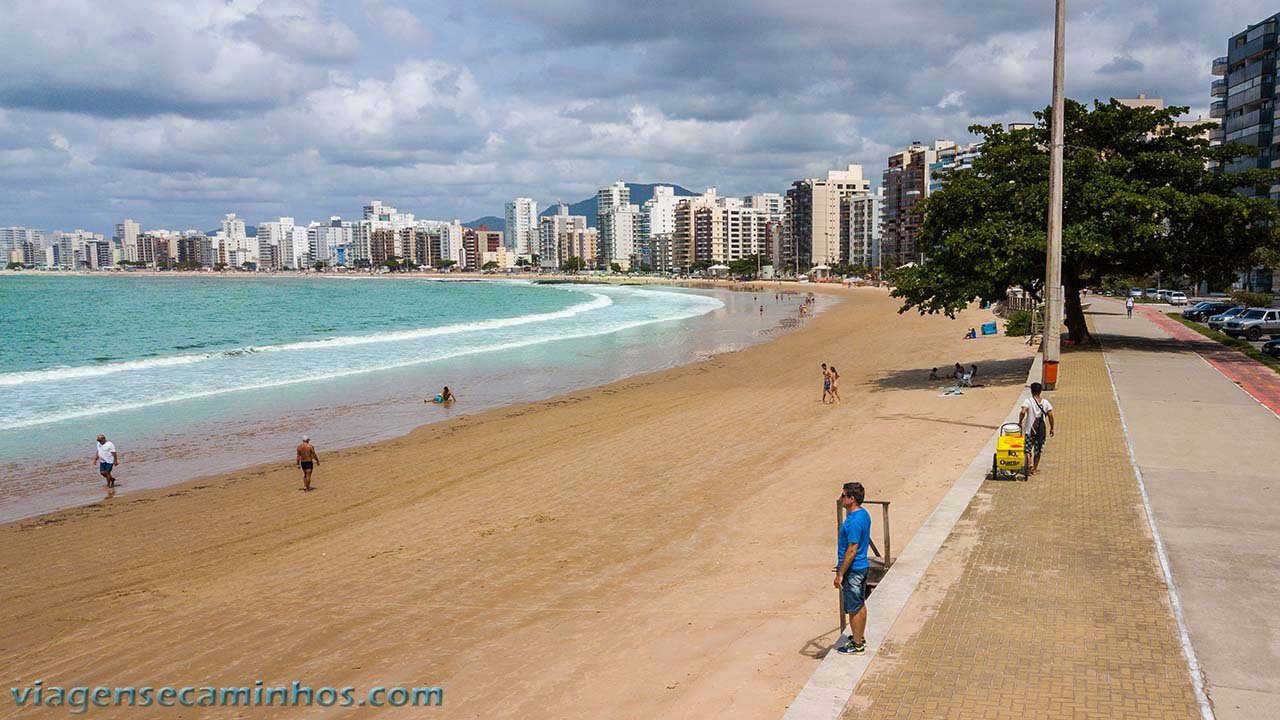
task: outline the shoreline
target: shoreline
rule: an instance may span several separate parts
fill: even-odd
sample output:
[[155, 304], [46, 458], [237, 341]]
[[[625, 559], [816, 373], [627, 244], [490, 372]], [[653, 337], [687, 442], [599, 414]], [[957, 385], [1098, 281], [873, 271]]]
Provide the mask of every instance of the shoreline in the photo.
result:
[[[1031, 354], [1015, 337], [960, 341], [962, 330], [988, 314], [970, 309], [957, 320], [894, 314], [896, 303], [881, 291], [817, 287], [848, 298], [790, 332], [740, 351], [536, 402], [505, 406], [422, 427], [401, 438], [322, 455], [313, 494], [302, 494], [292, 465], [268, 464], [0, 526], [0, 565], [5, 571], [0, 661], [17, 683], [41, 677], [51, 684], [125, 684], [139, 678], [197, 684], [302, 676], [315, 684], [433, 683], [450, 690], [444, 716], [777, 716], [805, 682], [835, 633], [829, 578], [832, 499], [845, 479], [863, 479], [871, 498], [894, 501], [894, 545], [902, 548], [1017, 397]], [[922, 364], [941, 365], [959, 352], [984, 367], [992, 386], [941, 399]], [[814, 381], [819, 360], [840, 361], [844, 404], [820, 406]]]
[[[540, 371], [552, 369], [530, 358], [535, 374], [522, 379], [521, 371], [492, 374], [478, 387], [468, 386], [460, 367], [434, 364], [380, 369], [338, 380], [343, 384], [305, 393], [328, 399], [306, 408], [262, 405], [247, 397], [235, 416], [205, 421], [152, 438], [143, 427], [115, 438], [131, 440], [122, 446], [125, 475], [114, 497], [132, 496], [141, 490], [164, 488], [190, 479], [189, 467], [204, 466], [200, 478], [244, 471], [280, 455], [288, 455], [299, 434], [311, 434], [328, 452], [401, 437], [464, 412], [469, 415], [522, 402], [534, 402], [651, 372], [707, 360], [725, 352], [767, 342], [793, 329], [787, 304], [768, 303], [768, 316], [741, 309], [752, 299], [723, 286], [671, 289], [721, 300], [722, 308], [710, 314], [664, 322], [659, 333], [683, 333], [694, 341], [687, 349], [662, 352], [628, 348], [624, 359], [603, 364], [592, 359], [560, 365], [552, 375]], [[16, 455], [0, 465], [0, 477], [9, 481], [0, 496], [0, 524], [101, 501], [100, 480], [81, 470], [78, 454], [53, 456], [47, 444], [40, 454]], [[440, 408], [406, 400], [385, 389], [413, 386], [424, 366], [432, 374], [445, 373], [454, 387], [472, 387], [460, 406]], [[181, 437], [215, 437], [232, 432], [222, 452], [213, 455], [196, 447], [184, 449], [175, 445]], [[581, 340], [572, 336], [552, 342], [559, 353], [582, 353]], [[175, 472], [186, 475], [177, 480], [167, 479]], [[483, 358], [475, 362], [491, 365], [496, 361]], [[127, 429], [129, 417], [116, 418]], [[39, 464], [23, 472], [26, 463]], [[635, 337], [622, 343], [635, 346]]]

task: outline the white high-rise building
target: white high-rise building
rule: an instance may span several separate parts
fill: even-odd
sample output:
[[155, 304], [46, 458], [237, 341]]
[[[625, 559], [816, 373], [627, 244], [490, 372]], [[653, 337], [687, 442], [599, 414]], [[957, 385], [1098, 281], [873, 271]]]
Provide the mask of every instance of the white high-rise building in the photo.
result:
[[122, 251], [125, 261], [136, 262], [138, 258], [137, 238], [141, 231], [140, 224], [130, 219], [125, 219], [116, 225], [115, 234], [115, 241]]
[[259, 248], [256, 236], [253, 240], [247, 237], [245, 224], [243, 219], [237, 217], [235, 213], [227, 213], [221, 223], [221, 232], [219, 236], [222, 242], [223, 251], [222, 255], [229, 266], [239, 268], [246, 262], [257, 264], [259, 260]]
[[870, 181], [864, 178], [861, 165], [851, 164], [844, 170], [828, 171], [826, 178], [809, 178], [795, 181], [786, 196], [782, 260], [785, 265], [802, 274], [818, 266], [828, 267], [847, 260], [842, 250], [847, 251], [848, 230], [845, 198], [858, 193], [870, 192]]
[[569, 215], [569, 207], [563, 203], [559, 203], [555, 214], [540, 218], [538, 229], [538, 246], [539, 266], [545, 270], [558, 270], [561, 264], [569, 258], [561, 257], [560, 251], [562, 240], [567, 234], [575, 232], [581, 233], [586, 231], [586, 216]]
[[638, 260], [636, 252], [640, 228], [640, 208], [630, 203], [609, 208], [601, 217], [598, 240], [599, 244], [599, 262], [605, 269], [616, 262], [624, 271], [630, 269]]
[[849, 229], [847, 257], [850, 264], [874, 268], [880, 266], [880, 208], [883, 195], [883, 188], [878, 188], [876, 193], [860, 192], [849, 196], [845, 201], [848, 205]]
[[536, 234], [538, 230], [538, 214], [537, 203], [530, 198], [520, 197], [506, 204], [505, 208], [506, 220], [505, 224], [504, 245], [518, 256], [528, 256], [533, 254], [533, 249], [536, 245]]
[[676, 211], [679, 201], [671, 186], [654, 186], [652, 197], [644, 203], [641, 218], [640, 247], [641, 262], [660, 272], [670, 271], [674, 269], [672, 253], [676, 219]]
[[780, 193], [760, 193], [743, 197], [742, 202], [748, 207], [763, 211], [771, 220], [781, 220], [785, 207], [785, 198]]

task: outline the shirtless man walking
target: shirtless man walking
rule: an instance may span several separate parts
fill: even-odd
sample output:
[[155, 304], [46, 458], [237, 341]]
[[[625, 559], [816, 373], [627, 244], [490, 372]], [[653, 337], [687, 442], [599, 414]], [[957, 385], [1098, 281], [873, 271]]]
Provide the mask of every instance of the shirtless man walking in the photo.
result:
[[296, 464], [303, 472], [304, 486], [303, 490], [308, 492], [311, 488], [311, 479], [314, 466], [319, 464], [318, 455], [313, 445], [311, 445], [309, 436], [304, 436], [301, 443], [296, 447]]

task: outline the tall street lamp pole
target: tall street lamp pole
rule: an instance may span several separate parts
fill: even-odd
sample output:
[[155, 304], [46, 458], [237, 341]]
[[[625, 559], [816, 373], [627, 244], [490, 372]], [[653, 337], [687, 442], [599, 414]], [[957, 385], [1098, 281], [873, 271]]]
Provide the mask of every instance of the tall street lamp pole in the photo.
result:
[[1048, 241], [1046, 264], [1046, 323], [1042, 346], [1043, 357], [1042, 380], [1046, 390], [1056, 387], [1060, 354], [1060, 334], [1063, 316], [1063, 294], [1061, 277], [1062, 249], [1064, 112], [1063, 86], [1065, 43], [1065, 0], [1056, 0], [1051, 125], [1051, 148], [1049, 190]]

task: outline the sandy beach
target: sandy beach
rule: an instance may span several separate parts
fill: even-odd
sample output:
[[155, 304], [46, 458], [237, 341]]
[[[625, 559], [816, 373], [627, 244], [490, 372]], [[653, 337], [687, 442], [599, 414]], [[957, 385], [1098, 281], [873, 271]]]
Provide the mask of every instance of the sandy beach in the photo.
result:
[[[395, 440], [322, 455], [313, 493], [304, 493], [288, 447], [277, 464], [120, 497], [0, 527], [0, 672], [10, 685], [240, 685], [265, 684], [440, 686], [445, 690], [442, 708], [364, 711], [371, 717], [528, 718], [778, 718], [835, 636], [833, 504], [842, 482], [859, 479], [872, 499], [892, 501], [893, 544], [901, 549], [1014, 403], [1033, 354], [1017, 337], [961, 338], [991, 314], [973, 309], [954, 319], [895, 314], [898, 304], [882, 290], [821, 287], [844, 301], [775, 340], [708, 360], [540, 402], [504, 407], [424, 427]], [[954, 362], [979, 364], [982, 387], [944, 399], [927, 376], [933, 365], [945, 374]], [[843, 404], [823, 406], [818, 364], [826, 360], [840, 368]], [[179, 717], [275, 717], [270, 710], [183, 710]], [[289, 717], [354, 717], [353, 709], [291, 709]], [[0, 716], [62, 716], [18, 711], [10, 700], [0, 705]], [[90, 715], [122, 717], [130, 710], [90, 710]]]

